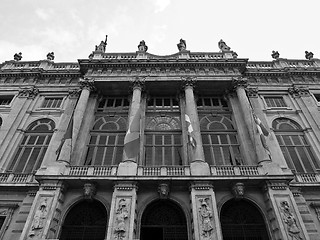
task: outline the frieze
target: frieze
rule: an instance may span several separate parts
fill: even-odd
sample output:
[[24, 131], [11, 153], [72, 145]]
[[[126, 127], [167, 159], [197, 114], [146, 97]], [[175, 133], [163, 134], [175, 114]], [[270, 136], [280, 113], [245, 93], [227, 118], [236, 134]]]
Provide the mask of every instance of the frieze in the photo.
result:
[[114, 190], [115, 189], [119, 191], [131, 191], [135, 189], [136, 190], [138, 190], [138, 187], [134, 184], [129, 184], [131, 183], [126, 184], [124, 183], [120, 183], [122, 184], [117, 184], [114, 186]]

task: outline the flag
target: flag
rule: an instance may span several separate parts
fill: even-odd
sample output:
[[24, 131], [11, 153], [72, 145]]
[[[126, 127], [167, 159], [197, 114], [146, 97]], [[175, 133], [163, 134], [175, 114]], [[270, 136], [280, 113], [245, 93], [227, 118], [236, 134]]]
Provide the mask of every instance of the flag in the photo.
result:
[[71, 153], [72, 149], [72, 140], [73, 122], [73, 113], [70, 119], [68, 126], [64, 135], [57, 150], [56, 149], [56, 153], [58, 156], [58, 160], [60, 161], [64, 161], [69, 162], [70, 160]]
[[138, 154], [140, 150], [140, 122], [141, 112], [140, 107], [135, 114], [130, 124], [129, 125], [128, 130], [125, 137], [124, 142], [124, 150], [126, 154], [126, 155], [129, 159], [131, 158], [135, 158]]
[[265, 137], [267, 137], [269, 134], [268, 130], [265, 127], [261, 121], [255, 114], [253, 111], [253, 117], [257, 127], [258, 133], [259, 133], [261, 142], [263, 146], [268, 153], [269, 155], [270, 153], [269, 148], [268, 148]]
[[191, 146], [195, 148], [197, 144], [194, 136], [194, 133], [190, 118], [189, 117], [186, 113], [185, 115], [185, 119], [187, 127], [188, 136], [189, 142], [191, 145]]

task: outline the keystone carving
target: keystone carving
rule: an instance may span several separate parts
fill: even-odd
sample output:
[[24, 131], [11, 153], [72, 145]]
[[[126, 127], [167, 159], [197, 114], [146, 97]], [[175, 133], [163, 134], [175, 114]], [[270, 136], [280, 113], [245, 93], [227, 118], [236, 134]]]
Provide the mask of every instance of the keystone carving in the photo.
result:
[[93, 183], [85, 183], [83, 189], [84, 190], [83, 193], [85, 199], [92, 200], [94, 196], [96, 193], [96, 185]]
[[168, 198], [169, 192], [169, 185], [164, 183], [162, 184], [160, 184], [158, 188], [159, 195], [161, 199], [165, 199]]
[[244, 184], [239, 182], [240, 183], [235, 183], [232, 188], [232, 192], [235, 198], [238, 199], [242, 199], [244, 196], [245, 188]]

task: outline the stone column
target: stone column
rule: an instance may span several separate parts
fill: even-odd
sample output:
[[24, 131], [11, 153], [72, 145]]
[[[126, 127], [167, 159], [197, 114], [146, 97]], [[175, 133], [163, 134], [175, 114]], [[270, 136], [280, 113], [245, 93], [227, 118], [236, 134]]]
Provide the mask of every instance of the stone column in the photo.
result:
[[118, 239], [126, 240], [130, 240], [135, 239], [136, 215], [137, 188], [136, 183], [132, 182], [122, 182], [115, 185], [113, 194], [112, 199], [108, 229], [107, 238], [105, 239], [112, 240], [120, 240]]
[[95, 89], [94, 84], [94, 80], [88, 79], [80, 79], [79, 84], [80, 84], [81, 92], [78, 102], [74, 111], [73, 119], [74, 119], [73, 123], [72, 138], [72, 149], [74, 149], [76, 144], [79, 133], [83, 119], [85, 111], [87, 106], [90, 93], [90, 91], [92, 91]]
[[242, 78], [237, 78], [239, 79], [234, 79], [233, 82], [237, 95], [241, 108], [241, 109], [246, 126], [250, 136], [251, 141], [254, 147], [257, 157], [257, 161], [259, 164], [266, 161], [271, 161], [270, 157], [265, 149], [262, 144], [260, 138], [259, 133], [258, 133], [256, 124], [253, 118], [252, 111], [249, 100], [246, 94], [246, 90], [245, 89], [248, 84], [247, 80]]
[[53, 239], [57, 238], [58, 232], [57, 232], [61, 219], [61, 205], [63, 202], [64, 193], [63, 195], [64, 186], [61, 181], [48, 181], [40, 182], [40, 188], [36, 195], [34, 200], [23, 230], [21, 236], [18, 240], [30, 240], [34, 239], [36, 240]]
[[185, 113], [189, 116], [193, 130], [193, 136], [196, 142], [195, 146], [189, 146], [190, 151], [188, 151], [191, 155], [192, 159], [190, 164], [191, 174], [194, 175], [210, 175], [210, 171], [209, 166], [205, 161], [201, 135], [199, 121], [196, 104], [193, 90], [195, 85], [195, 79], [190, 77], [182, 78], [185, 96], [185, 100], [186, 104], [185, 109]]
[[270, 224], [272, 239], [281, 239], [285, 240], [300, 239], [308, 240], [310, 239], [305, 226], [302, 218], [299, 212], [298, 207], [290, 190], [286, 182], [282, 181], [269, 181], [265, 184], [264, 189], [265, 193], [264, 196], [266, 204], [269, 222]]
[[222, 235], [220, 223], [219, 216], [216, 203], [215, 194], [212, 185], [208, 183], [202, 182], [195, 182], [191, 184], [191, 202], [193, 219], [194, 239], [197, 240], [223, 240]]
[[[139, 111], [141, 111], [141, 96], [145, 81], [144, 82], [144, 78], [137, 78], [131, 82], [132, 86], [132, 97], [129, 114], [127, 128], [129, 129], [138, 111]], [[140, 154], [138, 153], [135, 157], [131, 157], [127, 156], [126, 152], [124, 150], [123, 157], [123, 161], [119, 164], [118, 171], [118, 175], [136, 175], [137, 171], [137, 167], [138, 159]], [[140, 146], [141, 146], [141, 135], [139, 141], [140, 142]], [[141, 132], [141, 122], [140, 124], [140, 134]], [[141, 112], [140, 112], [140, 116], [139, 119], [141, 119]], [[140, 147], [139, 148], [140, 151]]]

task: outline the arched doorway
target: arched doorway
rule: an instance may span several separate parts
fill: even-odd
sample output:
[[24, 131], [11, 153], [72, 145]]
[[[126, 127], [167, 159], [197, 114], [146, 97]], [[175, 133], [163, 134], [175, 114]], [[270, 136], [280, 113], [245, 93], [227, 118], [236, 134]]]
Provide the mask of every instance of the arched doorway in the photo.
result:
[[221, 216], [220, 214], [222, 232], [224, 240], [269, 240], [264, 220], [260, 212], [254, 205], [249, 202], [245, 200], [238, 200], [232, 199], [224, 204], [221, 210]]
[[61, 235], [59, 239], [62, 240], [104, 240], [105, 238], [107, 222], [107, 213], [105, 208], [103, 204], [98, 201], [95, 200], [91, 201], [82, 201], [74, 206], [72, 208], [66, 217], [63, 225]]
[[185, 215], [181, 208], [176, 204], [169, 200], [159, 200], [150, 204], [145, 210], [142, 216], [141, 225], [141, 230], [140, 239], [143, 240], [180, 240], [187, 240], [188, 238], [187, 224]]

